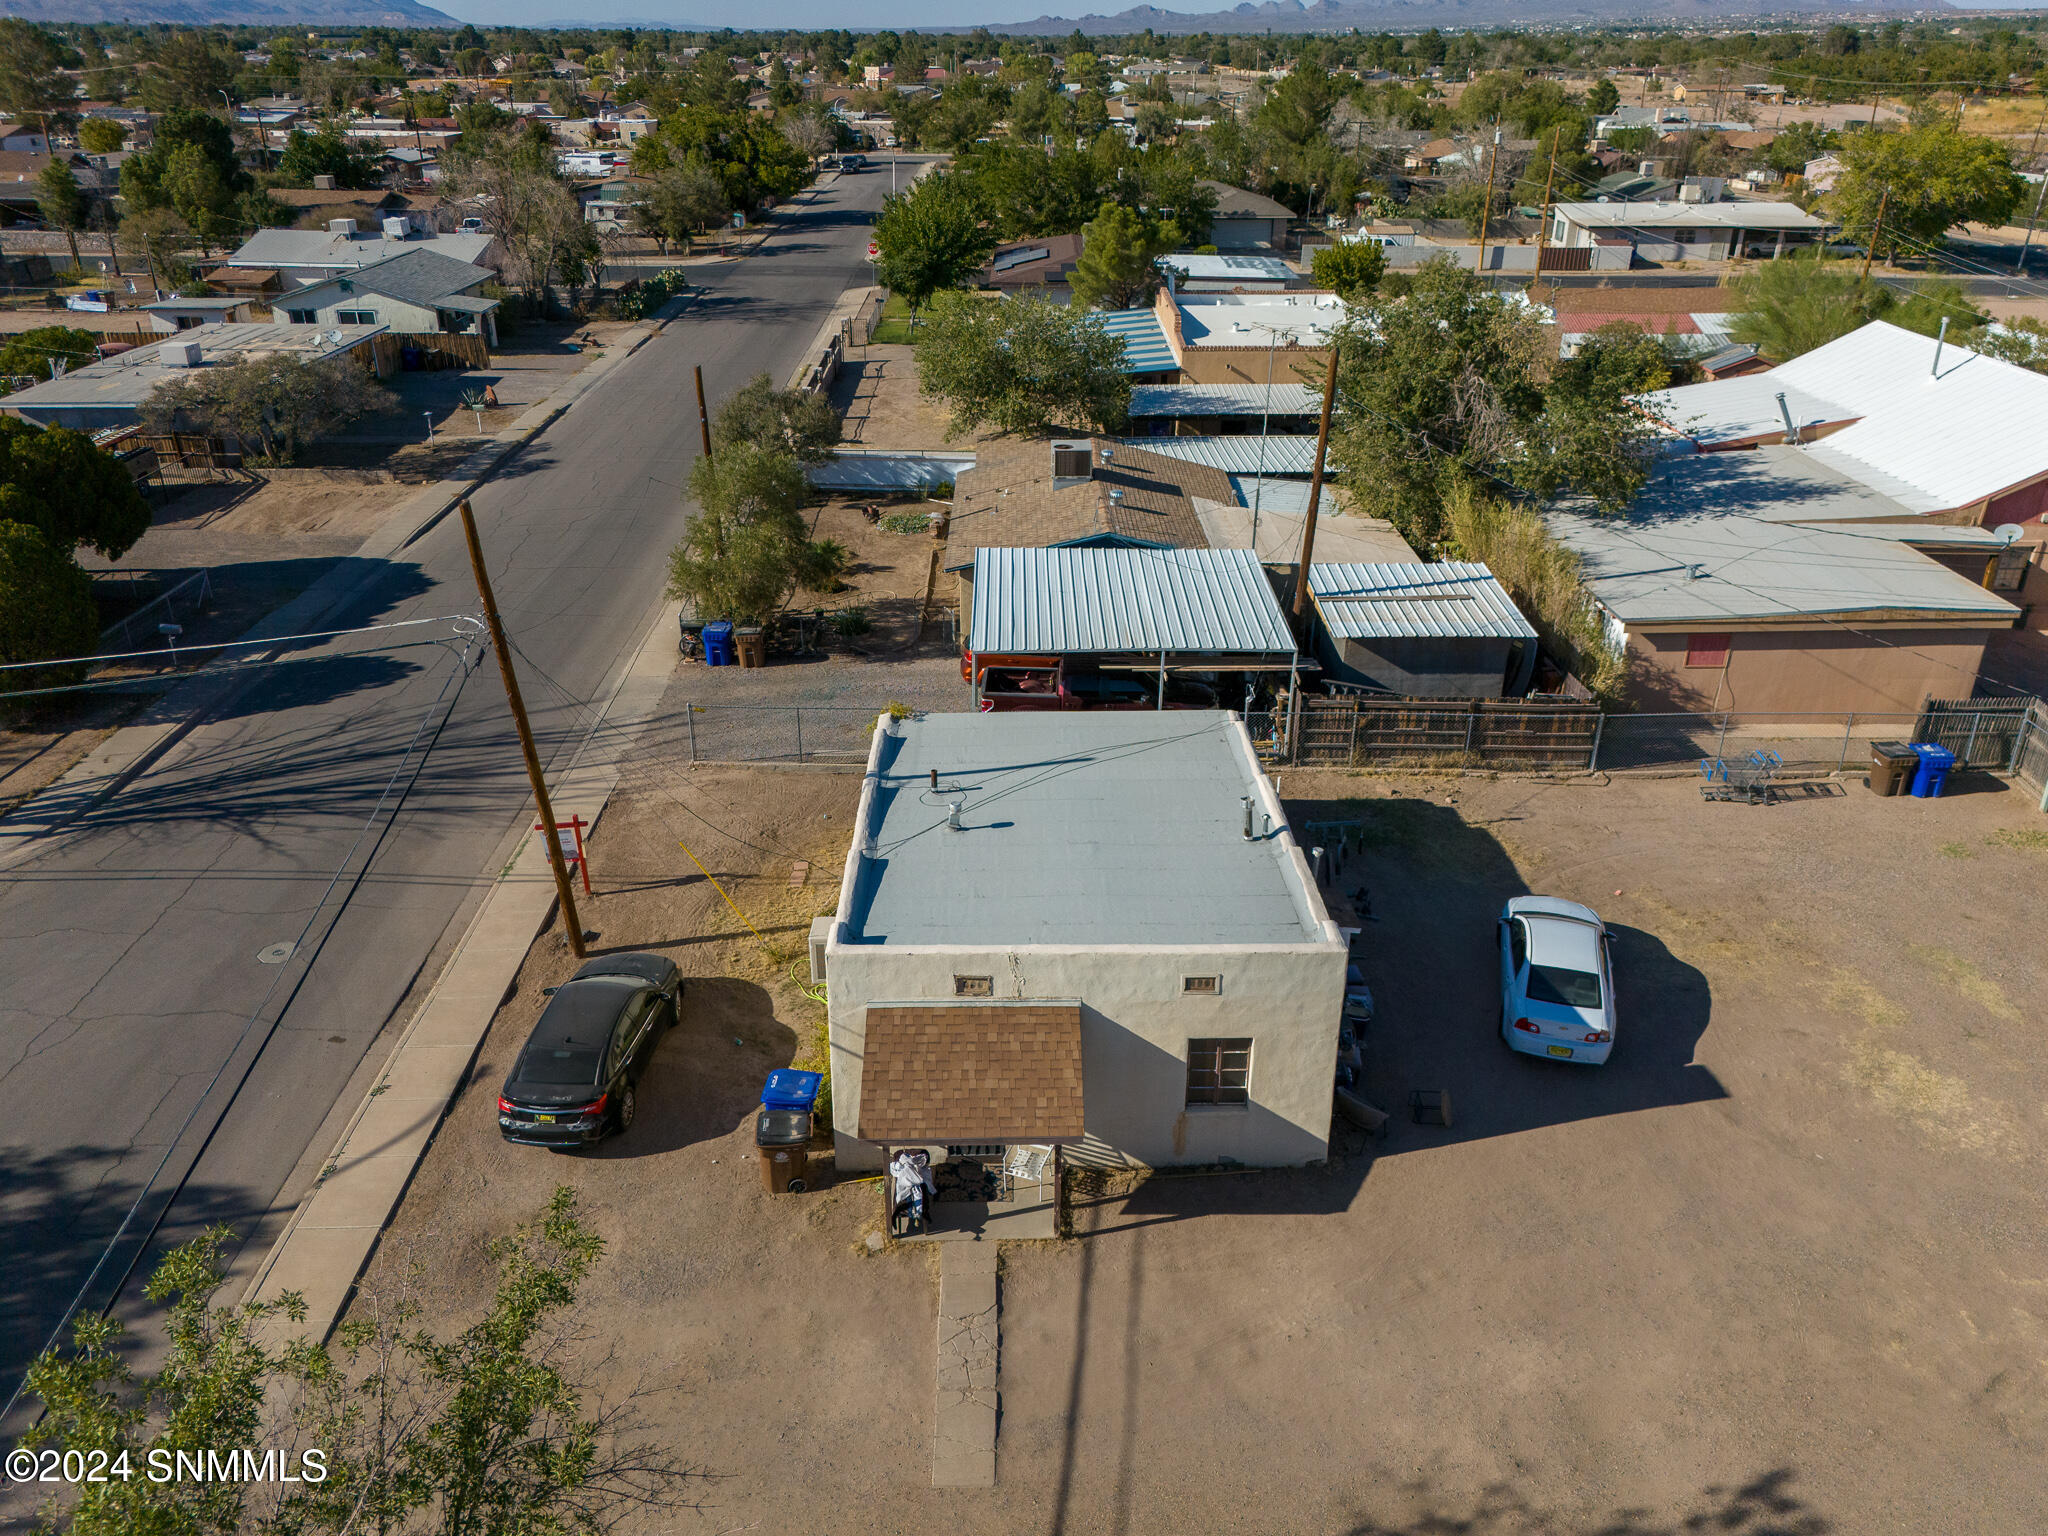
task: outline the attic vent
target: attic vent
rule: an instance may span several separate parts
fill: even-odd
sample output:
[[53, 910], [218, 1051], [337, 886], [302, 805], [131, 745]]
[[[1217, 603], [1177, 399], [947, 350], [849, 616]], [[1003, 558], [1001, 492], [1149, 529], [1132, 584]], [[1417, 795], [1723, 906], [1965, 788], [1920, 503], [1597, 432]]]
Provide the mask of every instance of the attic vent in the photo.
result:
[[1053, 474], [1055, 478], [1085, 478], [1091, 474], [1091, 453], [1086, 445], [1076, 448], [1056, 445], [1053, 450]]

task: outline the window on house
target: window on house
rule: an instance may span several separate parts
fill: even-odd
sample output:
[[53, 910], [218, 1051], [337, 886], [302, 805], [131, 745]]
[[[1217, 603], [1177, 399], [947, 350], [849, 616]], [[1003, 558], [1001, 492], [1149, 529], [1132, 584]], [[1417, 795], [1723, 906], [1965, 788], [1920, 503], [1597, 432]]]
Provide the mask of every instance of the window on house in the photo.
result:
[[1688, 635], [1688, 646], [1685, 666], [1691, 668], [1725, 668], [1728, 663], [1732, 637], [1726, 633], [1700, 633]]
[[1251, 1038], [1213, 1038], [1189, 1040], [1186, 1105], [1243, 1105], [1247, 1103], [1252, 1042]]
[[336, 311], [336, 322], [342, 325], [373, 325], [379, 323], [374, 311], [359, 309], [343, 309]]
[[1183, 993], [1191, 995], [1220, 995], [1220, 976], [1212, 975], [1183, 976]]
[[989, 976], [978, 976], [956, 975], [954, 979], [955, 995], [961, 997], [993, 997], [993, 978]]
[[317, 324], [317, 314], [314, 310], [294, 309], [288, 309], [286, 313], [288, 322], [295, 324]]

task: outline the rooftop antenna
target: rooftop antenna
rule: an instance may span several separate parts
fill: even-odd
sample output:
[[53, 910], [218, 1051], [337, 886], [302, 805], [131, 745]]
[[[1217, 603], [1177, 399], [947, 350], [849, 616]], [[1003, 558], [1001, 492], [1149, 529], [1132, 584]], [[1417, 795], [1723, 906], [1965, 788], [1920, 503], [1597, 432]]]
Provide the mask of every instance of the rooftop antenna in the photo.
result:
[[1784, 392], [1778, 392], [1775, 397], [1785, 426], [1787, 442], [1796, 446], [1800, 441], [1799, 432], [1793, 421]]
[[1937, 339], [1937, 343], [1930, 372], [1930, 377], [1938, 377], [1938, 369], [1946, 334], [1949, 324], [1949, 318], [1945, 315], [1941, 320]]

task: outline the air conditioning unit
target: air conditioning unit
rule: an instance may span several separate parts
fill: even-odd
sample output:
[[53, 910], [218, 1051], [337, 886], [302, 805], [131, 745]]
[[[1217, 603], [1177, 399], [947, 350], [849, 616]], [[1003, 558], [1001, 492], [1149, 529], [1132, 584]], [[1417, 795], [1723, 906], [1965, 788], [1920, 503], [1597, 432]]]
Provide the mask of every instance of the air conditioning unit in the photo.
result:
[[346, 237], [354, 237], [358, 232], [357, 220], [351, 218], [335, 218], [327, 221], [327, 229], [329, 233]]
[[193, 341], [174, 341], [164, 345], [159, 352], [159, 359], [165, 366], [187, 368], [199, 367], [202, 359], [202, 349], [200, 343]]
[[409, 221], [404, 216], [387, 216], [382, 221], [382, 230], [385, 238], [402, 240], [410, 237], [411, 229]]

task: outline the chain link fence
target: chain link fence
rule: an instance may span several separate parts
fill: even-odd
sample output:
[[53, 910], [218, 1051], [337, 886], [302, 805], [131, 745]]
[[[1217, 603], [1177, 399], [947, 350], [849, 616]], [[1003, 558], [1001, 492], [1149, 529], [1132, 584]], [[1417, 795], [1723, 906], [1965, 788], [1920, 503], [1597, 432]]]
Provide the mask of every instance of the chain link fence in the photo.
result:
[[863, 767], [867, 758], [877, 717], [892, 705], [884, 698], [869, 705], [760, 705], [686, 704], [677, 716], [661, 719], [654, 728], [664, 749], [693, 763], [773, 762], [778, 763], [824, 763]]

